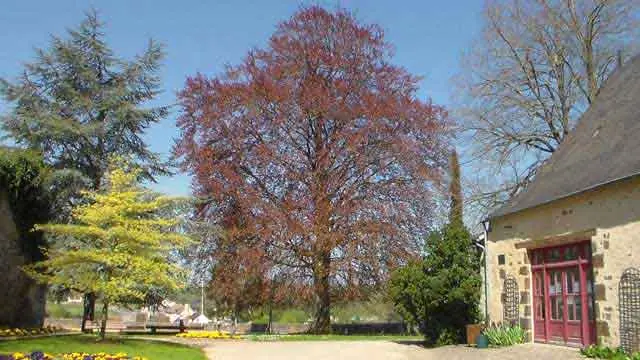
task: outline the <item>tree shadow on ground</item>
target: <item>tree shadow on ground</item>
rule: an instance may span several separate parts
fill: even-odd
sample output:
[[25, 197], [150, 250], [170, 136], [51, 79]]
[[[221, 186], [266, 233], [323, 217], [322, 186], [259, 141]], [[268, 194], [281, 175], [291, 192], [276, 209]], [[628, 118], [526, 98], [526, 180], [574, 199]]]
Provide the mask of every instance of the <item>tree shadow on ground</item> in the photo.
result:
[[431, 344], [424, 340], [396, 340], [392, 341], [392, 342], [397, 344], [411, 346], [418, 346], [424, 348], [429, 348], [436, 347], [432, 344]]
[[412, 346], [419, 347], [425, 349], [431, 349], [443, 347], [448, 346], [467, 347], [471, 347], [475, 348], [476, 347], [466, 344], [457, 344], [441, 345], [432, 343], [425, 340], [395, 340], [391, 342], [401, 345]]

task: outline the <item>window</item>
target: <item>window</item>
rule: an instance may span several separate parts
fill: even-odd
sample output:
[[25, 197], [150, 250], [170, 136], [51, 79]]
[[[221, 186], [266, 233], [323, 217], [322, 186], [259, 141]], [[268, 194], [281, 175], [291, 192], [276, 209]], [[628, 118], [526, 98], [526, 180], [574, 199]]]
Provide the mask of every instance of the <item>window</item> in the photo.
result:
[[560, 271], [550, 271], [550, 280], [549, 293], [551, 305], [551, 320], [563, 320], [563, 313], [564, 307], [563, 298], [562, 293], [563, 295], [562, 272]]
[[564, 260], [569, 261], [578, 259], [578, 256], [579, 250], [577, 246], [571, 246], [573, 247], [569, 247], [564, 250]]
[[544, 284], [543, 273], [540, 271], [534, 273], [534, 298], [536, 306], [536, 320], [545, 320], [545, 305], [544, 288]]
[[500, 265], [504, 265], [505, 263], [505, 255], [503, 254], [499, 255], [498, 256], [498, 264]]
[[551, 300], [551, 306], [552, 310], [551, 319], [554, 320], [563, 320], [563, 301], [562, 297], [552, 297]]
[[566, 284], [565, 284], [567, 291], [567, 306], [568, 320], [581, 320], [582, 304], [580, 290], [580, 277], [579, 270], [577, 267], [574, 269], [569, 269], [565, 271]]
[[561, 258], [561, 254], [560, 249], [556, 248], [553, 248], [547, 251], [547, 256], [546, 258], [548, 262], [556, 262], [560, 260]]

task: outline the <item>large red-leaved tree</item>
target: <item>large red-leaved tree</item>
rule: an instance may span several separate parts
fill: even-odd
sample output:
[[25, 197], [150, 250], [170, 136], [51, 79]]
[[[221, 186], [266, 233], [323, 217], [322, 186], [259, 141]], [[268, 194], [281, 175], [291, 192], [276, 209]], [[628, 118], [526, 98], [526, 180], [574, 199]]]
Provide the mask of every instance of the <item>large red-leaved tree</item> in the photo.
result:
[[[330, 332], [330, 307], [333, 295], [376, 284], [385, 279], [390, 269], [419, 254], [423, 238], [432, 224], [433, 194], [447, 156], [447, 115], [442, 108], [416, 98], [419, 78], [389, 62], [392, 50], [379, 26], [362, 24], [345, 10], [330, 11], [314, 6], [300, 9], [291, 19], [280, 24], [264, 49], [252, 49], [240, 65], [229, 67], [222, 75], [211, 78], [200, 75], [190, 78], [179, 95], [182, 111], [177, 124], [182, 132], [174, 150], [184, 170], [192, 174], [195, 194], [208, 200], [198, 214], [209, 222], [222, 224], [227, 230], [223, 245], [213, 257], [229, 265], [237, 277], [250, 268], [251, 277], [296, 279], [296, 284], [306, 284], [313, 297], [316, 311], [313, 329], [317, 333]], [[236, 259], [240, 263], [232, 265], [229, 259]]]

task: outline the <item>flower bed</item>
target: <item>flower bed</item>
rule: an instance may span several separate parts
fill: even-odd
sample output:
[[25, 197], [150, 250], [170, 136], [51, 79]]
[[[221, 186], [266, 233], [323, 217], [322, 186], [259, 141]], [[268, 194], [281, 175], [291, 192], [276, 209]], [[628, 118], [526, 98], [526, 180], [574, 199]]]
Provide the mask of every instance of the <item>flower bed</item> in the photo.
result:
[[242, 336], [235, 336], [230, 334], [226, 332], [218, 331], [195, 331], [189, 332], [180, 333], [175, 336], [185, 338], [196, 338], [217, 339], [242, 339]]
[[0, 329], [0, 338], [7, 337], [25, 337], [32, 336], [53, 334], [65, 331], [64, 329], [58, 327], [52, 326], [48, 326], [44, 328], [30, 329], [20, 329], [16, 328], [12, 329]]
[[36, 351], [28, 354], [18, 352], [7, 355], [0, 355], [0, 360], [147, 360], [146, 358], [137, 356], [131, 357], [124, 353], [111, 354], [103, 353], [90, 354], [86, 353], [70, 353], [55, 355], [45, 353]]

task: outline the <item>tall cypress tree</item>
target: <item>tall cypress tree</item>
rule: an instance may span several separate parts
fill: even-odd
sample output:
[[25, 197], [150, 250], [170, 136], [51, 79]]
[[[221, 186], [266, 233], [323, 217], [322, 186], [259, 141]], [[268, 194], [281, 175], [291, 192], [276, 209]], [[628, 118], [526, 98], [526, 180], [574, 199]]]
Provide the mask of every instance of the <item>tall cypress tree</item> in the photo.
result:
[[[13, 107], [1, 119], [0, 129], [16, 144], [42, 153], [47, 163], [56, 169], [71, 170], [83, 177], [91, 190], [99, 190], [108, 166], [108, 158], [117, 155], [125, 156], [143, 170], [141, 177], [151, 180], [156, 176], [170, 173], [158, 155], [150, 151], [142, 136], [149, 127], [168, 115], [168, 106], [152, 107], [146, 105], [158, 95], [161, 83], [158, 73], [164, 54], [162, 45], [150, 39], [146, 49], [132, 60], [117, 57], [105, 42], [104, 25], [99, 19], [95, 11], [90, 11], [77, 29], [69, 30], [66, 38], [53, 37], [48, 49], [37, 49], [35, 61], [26, 64], [22, 75], [14, 81], [0, 79], [0, 96]], [[85, 297], [85, 318], [93, 319], [95, 297], [88, 293]]]
[[463, 223], [463, 198], [461, 186], [461, 175], [457, 151], [454, 149], [451, 154], [449, 163], [450, 171], [449, 196], [450, 200], [449, 224], [462, 225]]

